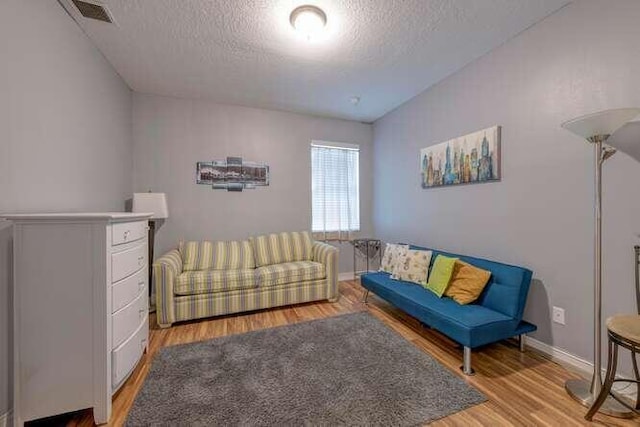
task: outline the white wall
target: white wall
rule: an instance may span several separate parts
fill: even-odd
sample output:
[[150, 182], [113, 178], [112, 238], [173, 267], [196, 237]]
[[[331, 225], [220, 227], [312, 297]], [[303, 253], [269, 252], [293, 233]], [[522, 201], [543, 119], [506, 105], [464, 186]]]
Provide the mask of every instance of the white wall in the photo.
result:
[[[593, 151], [586, 143], [559, 127], [562, 122], [580, 115], [616, 107], [640, 106], [640, 2], [633, 0], [578, 0], [374, 123], [374, 229], [384, 240], [411, 242], [530, 267], [535, 273], [525, 317], [540, 327], [534, 337], [592, 361]], [[604, 315], [635, 311], [633, 248], [640, 230], [640, 201], [637, 188], [640, 178], [640, 165], [624, 154], [618, 154], [605, 164]], [[502, 125], [503, 182], [424, 190], [420, 188], [419, 149], [436, 143], [496, 124]], [[566, 309], [566, 327], [550, 323], [550, 312], [553, 305]]]
[[[131, 139], [131, 93], [129, 89], [58, 3], [52, 0], [2, 0], [0, 7], [0, 212], [37, 211], [123, 210], [125, 200], [131, 193], [132, 146]], [[10, 407], [9, 347], [10, 288], [11, 233], [0, 223], [0, 416]]]
[[[308, 230], [311, 222], [310, 143], [312, 139], [355, 143], [361, 146], [361, 219], [363, 235], [371, 232], [371, 155], [372, 125], [268, 110], [216, 104], [208, 102], [138, 94], [134, 96], [134, 188], [137, 192], [150, 190], [167, 193], [170, 217], [157, 233], [156, 256], [176, 246], [180, 240], [234, 240], [268, 232]], [[270, 167], [270, 186], [241, 192], [229, 192], [194, 183], [196, 162], [224, 159], [228, 156], [239, 156], [247, 160], [267, 163]], [[352, 271], [352, 249], [350, 245], [341, 245], [340, 271]]]

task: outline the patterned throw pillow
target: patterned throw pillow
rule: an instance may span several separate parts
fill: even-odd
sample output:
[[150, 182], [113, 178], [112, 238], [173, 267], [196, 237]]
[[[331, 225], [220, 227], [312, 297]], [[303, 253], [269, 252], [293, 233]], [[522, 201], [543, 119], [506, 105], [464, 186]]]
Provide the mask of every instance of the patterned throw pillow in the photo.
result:
[[395, 266], [400, 258], [408, 249], [408, 245], [396, 244], [391, 244], [387, 243], [385, 249], [381, 263], [379, 271], [386, 272], [392, 274], [394, 271]]
[[427, 275], [432, 255], [432, 251], [418, 250], [413, 250], [409, 249], [396, 265], [393, 273], [391, 277], [393, 279], [411, 282], [425, 286], [427, 282]]

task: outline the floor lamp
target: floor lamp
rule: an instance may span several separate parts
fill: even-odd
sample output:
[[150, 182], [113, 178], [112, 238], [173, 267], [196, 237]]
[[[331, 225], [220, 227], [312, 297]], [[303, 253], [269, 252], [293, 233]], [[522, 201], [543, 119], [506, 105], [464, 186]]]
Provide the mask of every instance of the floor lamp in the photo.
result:
[[142, 212], [153, 213], [153, 215], [149, 220], [149, 236], [148, 240], [149, 262], [148, 284], [149, 296], [151, 299], [152, 293], [152, 266], [154, 258], [154, 247], [155, 229], [156, 221], [167, 219], [169, 215], [168, 210], [167, 199], [165, 193], [155, 193], [150, 192], [146, 193], [134, 193], [132, 211], [135, 212]]
[[[562, 127], [582, 137], [592, 144], [595, 152], [594, 172], [595, 178], [595, 198], [594, 202], [595, 216], [594, 243], [594, 370], [591, 381], [571, 379], [565, 383], [565, 388], [569, 395], [584, 406], [590, 406], [598, 395], [602, 386], [601, 345], [602, 315], [602, 200], [602, 164], [617, 151], [610, 143], [616, 138], [609, 139], [611, 135], [630, 121], [640, 115], [640, 109], [629, 108], [609, 110], [592, 114], [574, 119], [562, 124]], [[610, 397], [601, 407], [600, 412], [610, 416], [624, 417], [628, 416], [629, 410]]]

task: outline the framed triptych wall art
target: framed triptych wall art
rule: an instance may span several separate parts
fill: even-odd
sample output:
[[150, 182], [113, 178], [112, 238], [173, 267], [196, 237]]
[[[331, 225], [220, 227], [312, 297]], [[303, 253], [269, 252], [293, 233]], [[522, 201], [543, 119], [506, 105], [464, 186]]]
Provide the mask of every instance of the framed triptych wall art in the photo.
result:
[[197, 162], [196, 167], [196, 183], [210, 186], [214, 189], [225, 189], [229, 191], [241, 191], [244, 189], [253, 189], [257, 187], [264, 187], [269, 185], [269, 166], [263, 163], [249, 162], [245, 161], [240, 157], [228, 157], [223, 160], [215, 160], [207, 162]]

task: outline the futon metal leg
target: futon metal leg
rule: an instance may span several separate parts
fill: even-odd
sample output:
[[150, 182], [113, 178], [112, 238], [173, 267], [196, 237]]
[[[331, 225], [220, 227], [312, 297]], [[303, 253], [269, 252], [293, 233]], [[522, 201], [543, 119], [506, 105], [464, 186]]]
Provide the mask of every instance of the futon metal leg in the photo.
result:
[[369, 294], [369, 290], [367, 289], [366, 288], [364, 294], [363, 298], [363, 302], [366, 303], [367, 303], [368, 296]]
[[520, 352], [524, 352], [525, 350], [525, 343], [526, 335], [524, 334], [520, 334], [518, 337], [519, 344], [519, 348]]
[[465, 346], [463, 350], [463, 365], [461, 368], [464, 374], [470, 376], [475, 374], [475, 371], [472, 369], [471, 364], [471, 348]]

